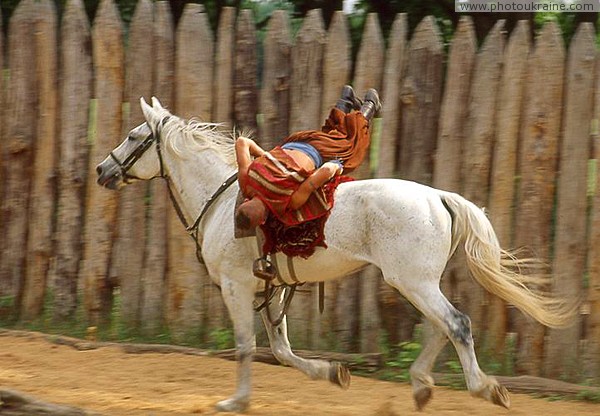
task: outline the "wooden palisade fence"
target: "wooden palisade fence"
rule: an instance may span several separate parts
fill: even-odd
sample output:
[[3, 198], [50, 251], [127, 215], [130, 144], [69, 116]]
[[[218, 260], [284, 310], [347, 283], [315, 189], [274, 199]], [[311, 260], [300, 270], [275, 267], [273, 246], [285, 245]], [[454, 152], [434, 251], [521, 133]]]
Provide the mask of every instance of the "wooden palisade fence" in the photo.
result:
[[[384, 104], [371, 164], [358, 172], [359, 177], [402, 177], [460, 193], [487, 209], [504, 247], [524, 247], [548, 264], [554, 279], [552, 290], [559, 296], [585, 298], [577, 323], [569, 329], [549, 331], [473, 284], [461, 261], [450, 261], [442, 286], [452, 302], [471, 316], [478, 343], [499, 354], [507, 349], [507, 334], [516, 333], [516, 368], [522, 373], [576, 378], [577, 374], [600, 378], [600, 169], [594, 167], [599, 154], [600, 73], [593, 26], [582, 23], [567, 49], [556, 23], [547, 23], [533, 40], [527, 22], [520, 22], [508, 36], [500, 20], [478, 49], [471, 19], [462, 17], [446, 54], [433, 17], [427, 17], [409, 34], [406, 15], [397, 15], [386, 47], [376, 15], [368, 15], [356, 61], [352, 62], [347, 17], [338, 11], [326, 29], [319, 10], [309, 12], [295, 38], [291, 34], [289, 17], [282, 11], [275, 12], [269, 21], [259, 64], [258, 39], [251, 11], [224, 8], [214, 35], [201, 5], [188, 3], [176, 28], [167, 1], [139, 0], [126, 37], [114, 0], [102, 0], [92, 25], [88, 20], [81, 0], [67, 0], [60, 23], [52, 0], [22, 0], [11, 18], [0, 56], [0, 67], [7, 69], [0, 85], [1, 215], [0, 314], [26, 322], [40, 317], [45, 309], [57, 321], [82, 316], [89, 325], [104, 324], [116, 315], [125, 328], [152, 336], [167, 328], [176, 340], [229, 326], [225, 308], [204, 267], [196, 261], [194, 247], [171, 208], [163, 181], [134, 184], [118, 194], [96, 186], [94, 167], [142, 118], [137, 99], [155, 95], [176, 114], [256, 130], [259, 142], [269, 148], [290, 131], [318, 127], [345, 83], [352, 83], [360, 95], [372, 86], [380, 90]], [[296, 347], [373, 352], [384, 332], [393, 343], [410, 338], [418, 316], [397, 293], [384, 285], [377, 269], [371, 268], [358, 275], [326, 286], [326, 310], [318, 314], [316, 289], [309, 287], [295, 298], [290, 317], [291, 340]]]

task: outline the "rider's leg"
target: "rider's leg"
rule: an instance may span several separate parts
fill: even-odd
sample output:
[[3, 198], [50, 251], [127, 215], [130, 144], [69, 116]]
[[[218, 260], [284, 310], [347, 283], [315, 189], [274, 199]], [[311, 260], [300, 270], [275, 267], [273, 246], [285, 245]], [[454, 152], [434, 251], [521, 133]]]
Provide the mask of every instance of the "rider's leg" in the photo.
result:
[[362, 105], [362, 101], [356, 97], [353, 88], [349, 85], [345, 85], [342, 90], [341, 96], [336, 103], [335, 108], [341, 109], [344, 113], [348, 113], [353, 110], [358, 110]]
[[369, 89], [366, 94], [364, 98], [363, 103], [360, 109], [360, 111], [363, 115], [367, 121], [370, 121], [374, 116], [381, 108], [381, 102], [378, 95], [377, 91], [374, 89]]

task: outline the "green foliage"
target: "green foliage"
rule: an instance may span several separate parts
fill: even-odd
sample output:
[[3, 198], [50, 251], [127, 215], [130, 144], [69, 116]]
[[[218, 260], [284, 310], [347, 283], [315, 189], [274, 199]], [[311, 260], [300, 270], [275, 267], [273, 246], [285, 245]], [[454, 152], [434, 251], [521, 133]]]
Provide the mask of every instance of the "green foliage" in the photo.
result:
[[383, 378], [389, 380], [402, 381], [406, 382], [410, 380], [410, 375], [409, 371], [412, 364], [421, 352], [422, 348], [421, 344], [416, 342], [403, 342], [398, 345], [398, 350], [395, 356], [385, 361], [386, 368], [391, 370], [393, 370], [383, 374]]
[[600, 403], [600, 393], [599, 391], [591, 390], [586, 390], [582, 391], [576, 395], [577, 400], [592, 402], [596, 403]]
[[234, 348], [235, 346], [233, 330], [229, 328], [220, 328], [212, 330], [209, 334], [208, 339], [208, 346], [210, 349], [219, 350]]

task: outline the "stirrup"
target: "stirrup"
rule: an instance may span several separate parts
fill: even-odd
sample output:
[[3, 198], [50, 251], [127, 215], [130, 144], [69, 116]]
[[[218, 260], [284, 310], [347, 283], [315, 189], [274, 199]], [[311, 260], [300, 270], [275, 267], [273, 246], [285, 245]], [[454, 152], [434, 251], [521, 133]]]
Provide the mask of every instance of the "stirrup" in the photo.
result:
[[276, 272], [275, 268], [269, 259], [265, 257], [261, 257], [254, 260], [253, 265], [253, 274], [257, 277], [266, 281], [272, 281], [276, 276]]

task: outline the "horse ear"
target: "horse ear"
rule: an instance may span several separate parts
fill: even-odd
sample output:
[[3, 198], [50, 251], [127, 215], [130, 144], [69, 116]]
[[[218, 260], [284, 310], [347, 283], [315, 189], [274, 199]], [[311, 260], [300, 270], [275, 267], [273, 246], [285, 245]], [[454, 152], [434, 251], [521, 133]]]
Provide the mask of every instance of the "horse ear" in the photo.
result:
[[164, 109], [160, 102], [157, 98], [153, 96], [152, 99], [152, 107], [156, 110], [164, 110]]
[[144, 116], [147, 122], [151, 121], [153, 117], [154, 109], [148, 104], [147, 103], [143, 97], [141, 97], [140, 100], [140, 105]]

